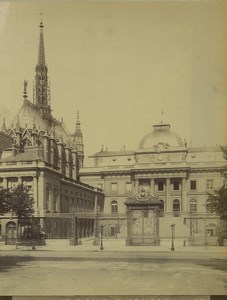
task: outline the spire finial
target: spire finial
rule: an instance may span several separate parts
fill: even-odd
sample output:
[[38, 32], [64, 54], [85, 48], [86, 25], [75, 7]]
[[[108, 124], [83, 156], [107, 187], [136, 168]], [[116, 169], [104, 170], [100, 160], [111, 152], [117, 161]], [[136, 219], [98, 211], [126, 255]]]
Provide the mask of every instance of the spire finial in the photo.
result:
[[77, 122], [81, 122], [79, 120], [79, 110], [77, 110]]
[[24, 80], [24, 87], [23, 96], [24, 100], [27, 100], [27, 91], [28, 81], [26, 80]]
[[40, 28], [41, 28], [45, 27], [43, 25], [42, 19], [43, 13], [41, 8], [40, 14], [41, 18], [40, 24]]
[[163, 122], [163, 115], [164, 113], [162, 107], [161, 108], [161, 125]]
[[76, 125], [76, 129], [80, 129], [80, 121], [79, 110], [77, 110], [77, 118]]

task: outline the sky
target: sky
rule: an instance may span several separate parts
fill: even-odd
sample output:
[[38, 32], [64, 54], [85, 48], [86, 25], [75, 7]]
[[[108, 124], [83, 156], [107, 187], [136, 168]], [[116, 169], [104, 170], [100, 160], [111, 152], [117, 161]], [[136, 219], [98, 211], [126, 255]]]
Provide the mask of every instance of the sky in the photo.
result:
[[38, 55], [39, 27], [41, 10], [44, 27], [44, 39], [49, 78], [51, 83], [51, 98], [53, 114], [57, 119], [63, 118], [69, 130], [74, 132], [77, 110], [80, 111], [81, 127], [84, 135], [85, 157], [100, 151], [102, 145], [109, 150], [121, 150], [124, 145], [126, 150], [136, 150], [142, 138], [151, 131], [154, 124], [160, 123], [162, 114], [163, 123], [170, 123], [172, 130], [187, 140], [188, 144], [194, 146], [227, 145], [227, 1], [213, 1], [90, 1], [0, 2], [0, 124], [5, 116], [7, 126], [23, 104], [23, 80], [28, 80], [28, 96], [32, 101], [32, 87]]

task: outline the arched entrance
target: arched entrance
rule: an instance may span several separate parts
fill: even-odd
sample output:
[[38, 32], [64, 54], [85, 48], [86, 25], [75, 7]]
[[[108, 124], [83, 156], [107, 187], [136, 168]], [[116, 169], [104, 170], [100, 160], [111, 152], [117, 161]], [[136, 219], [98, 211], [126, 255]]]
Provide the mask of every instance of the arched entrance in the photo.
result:
[[17, 234], [17, 226], [15, 222], [11, 221], [6, 224], [6, 244], [14, 244], [16, 242]]

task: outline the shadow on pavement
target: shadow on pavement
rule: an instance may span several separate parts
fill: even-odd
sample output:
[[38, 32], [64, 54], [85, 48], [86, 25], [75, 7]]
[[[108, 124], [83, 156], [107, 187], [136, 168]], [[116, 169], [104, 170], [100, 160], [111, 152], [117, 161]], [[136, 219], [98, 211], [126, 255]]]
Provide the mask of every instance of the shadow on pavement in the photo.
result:
[[0, 260], [0, 272], [5, 272], [9, 271], [13, 268], [17, 268], [22, 267], [27, 265], [27, 263], [35, 260], [35, 258], [27, 256], [22, 257], [14, 256], [8, 256], [2, 257], [1, 255]]

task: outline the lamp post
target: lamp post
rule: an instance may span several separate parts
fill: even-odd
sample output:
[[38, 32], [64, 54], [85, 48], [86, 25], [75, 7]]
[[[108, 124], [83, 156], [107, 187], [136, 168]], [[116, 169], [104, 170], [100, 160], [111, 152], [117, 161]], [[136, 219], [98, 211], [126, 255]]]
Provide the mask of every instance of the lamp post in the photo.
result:
[[174, 251], [175, 250], [174, 245], [174, 234], [175, 224], [171, 224], [170, 228], [171, 226], [172, 240], [171, 251]]
[[100, 250], [104, 250], [103, 243], [103, 229], [104, 225], [100, 225]]

